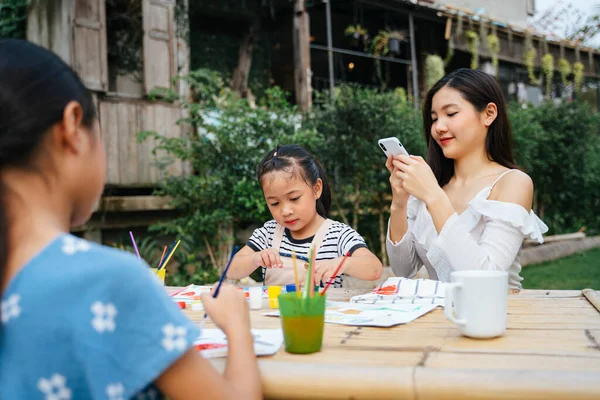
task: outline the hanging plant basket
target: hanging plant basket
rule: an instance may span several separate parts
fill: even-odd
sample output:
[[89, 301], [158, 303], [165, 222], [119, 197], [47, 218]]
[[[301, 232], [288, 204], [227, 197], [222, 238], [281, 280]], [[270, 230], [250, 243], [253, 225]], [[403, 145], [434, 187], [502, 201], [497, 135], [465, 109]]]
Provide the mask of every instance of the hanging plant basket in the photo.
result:
[[546, 95], [549, 99], [551, 96], [552, 83], [554, 74], [554, 58], [551, 53], [547, 53], [541, 58], [542, 67], [542, 71], [545, 77], [546, 89]]
[[425, 63], [425, 77], [426, 89], [429, 90], [437, 82], [444, 77], [445, 73], [444, 60], [438, 55], [433, 55], [431, 54], [426, 56]]
[[388, 45], [390, 53], [394, 55], [398, 55], [401, 53], [400, 46], [400, 40], [390, 38], [388, 41]]
[[345, 36], [349, 37], [349, 44], [351, 48], [356, 49], [366, 50], [368, 46], [368, 31], [359, 24], [357, 25], [351, 25], [346, 28], [344, 32]]
[[350, 39], [351, 47], [354, 48], [358, 48], [358, 47], [360, 43], [361, 36], [358, 32], [354, 32], [351, 37]]
[[401, 51], [400, 42], [406, 41], [406, 33], [403, 31], [399, 31], [381, 30], [378, 34], [373, 40], [371, 45], [372, 49], [372, 53], [377, 56], [385, 56], [389, 54], [393, 55], [399, 55]]
[[464, 32], [467, 39], [467, 47], [471, 56], [471, 61], [470, 68], [474, 70], [478, 69], [479, 65], [479, 43], [480, 39], [478, 34], [471, 30]]
[[403, 31], [387, 31], [388, 41], [388, 49], [391, 54], [396, 56], [401, 54], [401, 42], [404, 42], [406, 39], [406, 33]]
[[498, 58], [500, 51], [500, 42], [498, 37], [495, 33], [491, 33], [491, 34], [487, 36], [487, 40], [489, 52], [491, 56], [492, 64], [494, 68], [494, 73], [496, 77], [498, 76], [499, 64], [499, 58]]
[[530, 31], [527, 31], [525, 38], [525, 50], [523, 56], [523, 64], [527, 67], [528, 75], [531, 84], [535, 86], [539, 85], [541, 81], [540, 77], [535, 77], [535, 63], [537, 56], [537, 52], [533, 44], [532, 36]]
[[572, 67], [569, 61], [565, 58], [561, 57], [558, 62], [558, 69], [561, 77], [562, 83], [566, 86], [570, 84], [570, 82], [568, 78], [569, 76], [572, 72]]
[[581, 92], [583, 81], [584, 64], [582, 62], [578, 61], [576, 61], [573, 67], [574, 81], [575, 88], [577, 92]]

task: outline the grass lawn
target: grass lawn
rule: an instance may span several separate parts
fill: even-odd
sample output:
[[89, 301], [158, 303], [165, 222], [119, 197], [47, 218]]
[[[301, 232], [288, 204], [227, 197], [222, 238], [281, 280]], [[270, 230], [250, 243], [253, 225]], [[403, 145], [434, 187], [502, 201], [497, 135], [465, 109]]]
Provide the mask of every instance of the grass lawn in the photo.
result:
[[578, 290], [586, 288], [591, 288], [595, 290], [600, 290], [600, 247], [586, 252], [576, 254], [552, 261], [523, 267], [521, 275], [524, 279], [522, 282], [524, 289], [547, 289]]

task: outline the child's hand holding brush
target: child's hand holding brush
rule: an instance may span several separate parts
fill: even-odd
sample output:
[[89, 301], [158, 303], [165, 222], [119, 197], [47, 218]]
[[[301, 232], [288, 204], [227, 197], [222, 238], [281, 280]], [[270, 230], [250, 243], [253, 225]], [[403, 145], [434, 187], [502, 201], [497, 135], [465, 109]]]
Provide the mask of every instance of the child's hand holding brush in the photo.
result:
[[213, 322], [227, 335], [234, 331], [238, 331], [242, 332], [249, 331], [250, 325], [250, 321], [248, 308], [243, 291], [238, 289], [231, 285], [227, 284], [223, 284], [220, 289], [217, 297], [213, 297], [213, 293], [203, 293], [201, 296], [202, 303], [206, 312]]

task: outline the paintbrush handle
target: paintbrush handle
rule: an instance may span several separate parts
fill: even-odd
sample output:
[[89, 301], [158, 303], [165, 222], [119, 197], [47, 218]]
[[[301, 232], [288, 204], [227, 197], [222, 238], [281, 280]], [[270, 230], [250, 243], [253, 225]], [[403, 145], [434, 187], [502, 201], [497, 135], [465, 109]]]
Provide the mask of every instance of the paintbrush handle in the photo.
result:
[[237, 253], [238, 248], [237, 244], [233, 249], [229, 260], [221, 276], [217, 286], [213, 295], [213, 299], [214, 297], [215, 299], [219, 292], [221, 286], [227, 274], [229, 268], [236, 253]]
[[333, 281], [334, 281], [338, 274], [342, 266], [351, 253], [347, 252], [344, 256], [344, 257], [334, 272], [334, 273], [330, 278], [327, 283], [322, 293], [321, 292], [321, 296], [323, 296]]
[[[214, 293], [213, 294], [213, 298], [216, 298], [218, 294], [222, 284], [230, 266], [235, 255], [238, 249], [238, 248], [237, 244], [233, 249], [232, 253], [228, 262], [221, 276]], [[202, 328], [207, 317], [207, 313], [205, 312], [203, 319], [200, 326]]]

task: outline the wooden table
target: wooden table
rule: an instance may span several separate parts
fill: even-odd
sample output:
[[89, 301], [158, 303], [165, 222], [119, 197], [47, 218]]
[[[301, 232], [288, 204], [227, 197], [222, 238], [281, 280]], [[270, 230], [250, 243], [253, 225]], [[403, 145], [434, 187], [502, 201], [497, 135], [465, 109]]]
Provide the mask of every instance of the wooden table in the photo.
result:
[[[600, 313], [592, 304], [593, 300], [600, 308], [600, 292], [588, 291], [585, 297], [581, 291], [553, 291], [525, 290], [518, 294], [509, 296], [507, 330], [503, 337], [489, 340], [477, 340], [460, 336], [453, 324], [446, 320], [443, 310], [439, 308], [411, 323], [390, 328], [373, 328], [326, 324], [322, 352], [309, 355], [294, 355], [286, 353], [283, 346], [275, 356], [258, 358], [266, 398], [289, 399], [433, 399], [600, 399]], [[269, 310], [264, 308], [251, 313], [252, 328], [280, 328], [280, 319], [261, 315]], [[329, 300], [346, 301], [357, 292], [341, 289], [329, 289]], [[186, 311], [193, 320], [199, 322], [204, 312]], [[225, 359], [218, 359], [213, 362], [220, 369], [224, 369]], [[205, 327], [214, 327], [208, 319]]]

